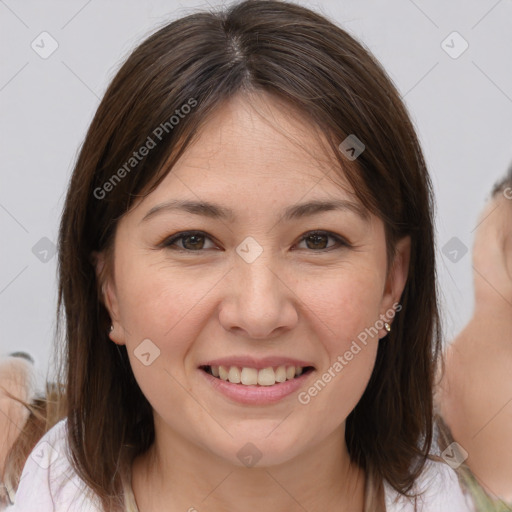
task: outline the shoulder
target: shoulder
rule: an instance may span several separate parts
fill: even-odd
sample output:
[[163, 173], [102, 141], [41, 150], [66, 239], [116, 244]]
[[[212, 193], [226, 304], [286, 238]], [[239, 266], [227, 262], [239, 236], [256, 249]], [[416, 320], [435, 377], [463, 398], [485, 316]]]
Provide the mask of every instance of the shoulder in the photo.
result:
[[62, 419], [41, 438], [28, 457], [22, 472], [18, 489], [15, 496], [15, 503], [10, 512], [32, 512], [36, 510], [40, 512], [52, 511], [61, 512], [69, 511], [78, 512], [91, 512], [101, 510], [98, 503], [86, 485], [78, 476], [71, 466], [67, 437], [67, 419]]
[[[428, 460], [420, 477], [415, 484], [414, 493], [419, 495], [416, 501], [416, 512], [474, 512], [474, 506], [469, 497], [464, 494], [455, 471], [446, 463]], [[414, 501], [398, 494], [392, 487], [385, 483], [386, 512], [415, 512]]]

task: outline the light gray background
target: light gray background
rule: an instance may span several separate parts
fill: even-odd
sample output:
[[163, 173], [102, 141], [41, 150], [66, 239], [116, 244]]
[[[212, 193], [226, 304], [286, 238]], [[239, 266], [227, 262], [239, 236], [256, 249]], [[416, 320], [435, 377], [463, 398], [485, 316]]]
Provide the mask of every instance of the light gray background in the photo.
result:
[[[35, 357], [40, 381], [45, 377], [50, 361], [56, 302], [56, 258], [44, 236], [55, 244], [64, 196], [71, 169], [89, 124], [110, 79], [133, 47], [167, 21], [223, 2], [93, 0], [83, 1], [0, 0], [0, 104], [1, 108], [0, 215], [1, 252], [0, 271], [0, 354], [24, 349]], [[365, 44], [383, 64], [403, 96], [419, 134], [436, 189], [437, 205], [438, 266], [447, 341], [469, 320], [473, 305], [470, 251], [454, 263], [441, 250], [455, 236], [470, 250], [477, 217], [495, 180], [504, 173], [512, 157], [511, 137], [512, 131], [512, 0], [395, 1], [328, 0], [299, 2], [327, 15]], [[442, 42], [455, 30], [470, 44], [467, 50], [455, 60], [443, 50]], [[58, 49], [45, 60], [31, 48], [32, 41], [42, 46], [40, 33], [46, 31], [58, 42]], [[455, 36], [447, 39], [452, 53], [461, 49], [463, 42]]]

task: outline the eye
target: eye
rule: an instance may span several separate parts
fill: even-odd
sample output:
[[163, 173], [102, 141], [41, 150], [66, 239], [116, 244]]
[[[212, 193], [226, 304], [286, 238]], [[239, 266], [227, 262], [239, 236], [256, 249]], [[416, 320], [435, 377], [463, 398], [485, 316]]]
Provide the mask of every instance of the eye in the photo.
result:
[[334, 249], [336, 246], [343, 246], [348, 247], [349, 243], [339, 236], [329, 232], [325, 231], [313, 231], [307, 233], [302, 237], [300, 241], [305, 243], [311, 242], [308, 248], [313, 248], [318, 249], [313, 252], [320, 252], [327, 251], [333, 249], [334, 246], [326, 247], [326, 241], [330, 238], [335, 240]]
[[[167, 248], [179, 250], [192, 252], [197, 251], [204, 249], [204, 240], [207, 239], [212, 240], [206, 234], [200, 231], [189, 231], [187, 232], [181, 232], [174, 235], [162, 242], [161, 246]], [[182, 241], [182, 247], [176, 245], [176, 241]]]
[[[160, 246], [174, 250], [178, 250], [186, 252], [197, 252], [209, 248], [205, 246], [205, 240], [212, 240], [206, 233], [199, 231], [188, 231], [186, 232], [180, 232], [168, 238], [161, 243]], [[349, 243], [341, 237], [332, 233], [325, 231], [311, 231], [302, 236], [300, 243], [305, 242], [308, 249], [314, 249], [314, 252], [321, 252], [330, 250], [336, 247], [350, 247]], [[333, 239], [336, 243], [330, 246], [325, 246], [329, 238]]]

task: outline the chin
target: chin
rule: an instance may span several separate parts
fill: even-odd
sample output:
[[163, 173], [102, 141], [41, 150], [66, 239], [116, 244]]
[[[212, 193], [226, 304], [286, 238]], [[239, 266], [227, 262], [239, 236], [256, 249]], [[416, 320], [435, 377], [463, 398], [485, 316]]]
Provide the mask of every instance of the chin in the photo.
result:
[[[267, 432], [264, 436], [259, 436], [255, 434], [251, 435], [249, 433], [246, 435], [237, 435], [230, 439], [222, 449], [218, 444], [213, 451], [232, 464], [240, 467], [255, 468], [261, 468], [281, 465], [291, 460], [299, 454], [301, 449], [293, 439], [289, 438], [284, 442], [277, 442], [270, 437]], [[269, 433], [273, 430], [269, 428]]]

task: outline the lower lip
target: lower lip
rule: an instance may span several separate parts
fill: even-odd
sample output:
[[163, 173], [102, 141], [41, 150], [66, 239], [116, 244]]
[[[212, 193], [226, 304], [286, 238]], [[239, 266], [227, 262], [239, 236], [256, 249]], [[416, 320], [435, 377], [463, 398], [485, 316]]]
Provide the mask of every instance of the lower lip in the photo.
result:
[[214, 377], [202, 369], [197, 370], [206, 378], [210, 385], [225, 396], [239, 403], [254, 405], [263, 405], [275, 403], [297, 391], [300, 388], [313, 372], [311, 370], [304, 374], [291, 380], [269, 386], [263, 386], [236, 384]]

